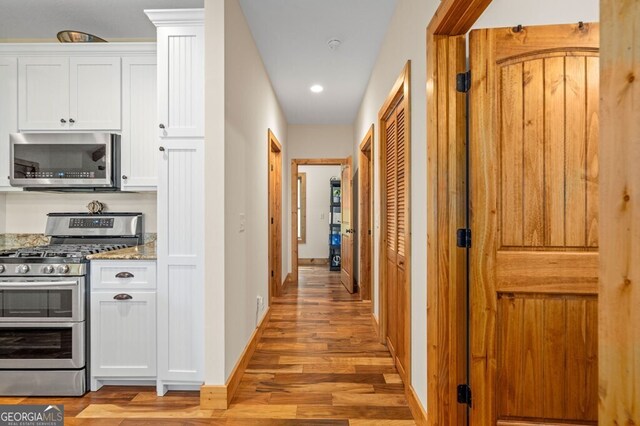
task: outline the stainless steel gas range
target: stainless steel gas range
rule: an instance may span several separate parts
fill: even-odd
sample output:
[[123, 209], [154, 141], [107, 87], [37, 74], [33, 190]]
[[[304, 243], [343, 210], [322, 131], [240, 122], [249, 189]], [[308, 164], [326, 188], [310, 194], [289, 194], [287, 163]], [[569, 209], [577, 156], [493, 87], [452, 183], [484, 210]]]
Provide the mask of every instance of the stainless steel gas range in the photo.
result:
[[46, 235], [51, 236], [50, 245], [0, 252], [0, 395], [78, 396], [86, 393], [89, 367], [88, 321], [89, 264], [86, 255], [142, 244], [143, 238], [143, 216], [139, 213], [106, 213], [102, 214], [52, 213], [47, 218]]

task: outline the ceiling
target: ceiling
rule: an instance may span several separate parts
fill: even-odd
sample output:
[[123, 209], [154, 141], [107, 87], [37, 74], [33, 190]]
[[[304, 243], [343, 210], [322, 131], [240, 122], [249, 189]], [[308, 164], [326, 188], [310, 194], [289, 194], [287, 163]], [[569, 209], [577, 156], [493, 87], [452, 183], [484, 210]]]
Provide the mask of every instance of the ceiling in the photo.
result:
[[156, 29], [143, 12], [144, 9], [204, 8], [204, 0], [1, 0], [0, 9], [0, 39], [55, 39], [58, 31], [70, 29], [91, 33], [107, 40], [122, 39], [156, 39]]
[[[382, 42], [398, 0], [239, 0], [281, 105], [290, 124], [353, 124]], [[326, 43], [335, 37], [343, 42], [338, 49], [332, 51]], [[314, 84], [321, 84], [324, 88], [323, 93], [313, 94], [309, 88]]]

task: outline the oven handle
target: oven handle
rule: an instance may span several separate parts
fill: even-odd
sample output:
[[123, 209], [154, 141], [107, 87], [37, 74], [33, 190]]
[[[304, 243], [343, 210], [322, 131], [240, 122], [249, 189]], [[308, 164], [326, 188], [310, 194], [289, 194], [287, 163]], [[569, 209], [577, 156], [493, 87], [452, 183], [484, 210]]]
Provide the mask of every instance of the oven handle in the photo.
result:
[[50, 289], [62, 287], [78, 287], [78, 281], [62, 281], [60, 282], [0, 282], [0, 290], [7, 288], [41, 288], [39, 287]]

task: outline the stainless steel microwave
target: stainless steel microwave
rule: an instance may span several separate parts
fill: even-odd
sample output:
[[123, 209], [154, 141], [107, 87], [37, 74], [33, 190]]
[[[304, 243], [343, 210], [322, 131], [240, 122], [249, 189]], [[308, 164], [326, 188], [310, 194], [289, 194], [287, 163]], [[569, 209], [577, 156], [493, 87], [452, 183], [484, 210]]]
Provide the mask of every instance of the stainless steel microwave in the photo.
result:
[[107, 133], [12, 133], [10, 137], [10, 185], [18, 187], [22, 187], [26, 190], [93, 191], [114, 191], [120, 189], [120, 135]]

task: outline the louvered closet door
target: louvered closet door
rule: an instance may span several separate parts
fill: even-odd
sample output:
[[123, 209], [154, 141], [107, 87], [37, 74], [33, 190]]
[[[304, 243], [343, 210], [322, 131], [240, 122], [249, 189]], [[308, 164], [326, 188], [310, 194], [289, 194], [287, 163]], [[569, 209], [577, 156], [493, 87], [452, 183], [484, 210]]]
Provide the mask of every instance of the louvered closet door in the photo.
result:
[[396, 365], [401, 375], [406, 378], [408, 359], [408, 347], [409, 339], [406, 318], [408, 311], [408, 295], [405, 265], [406, 261], [407, 221], [407, 154], [406, 113], [405, 102], [401, 101], [385, 122], [384, 146], [385, 152], [385, 198], [386, 202], [385, 221], [385, 239], [386, 263], [385, 267], [387, 310], [387, 343], [395, 359]]

